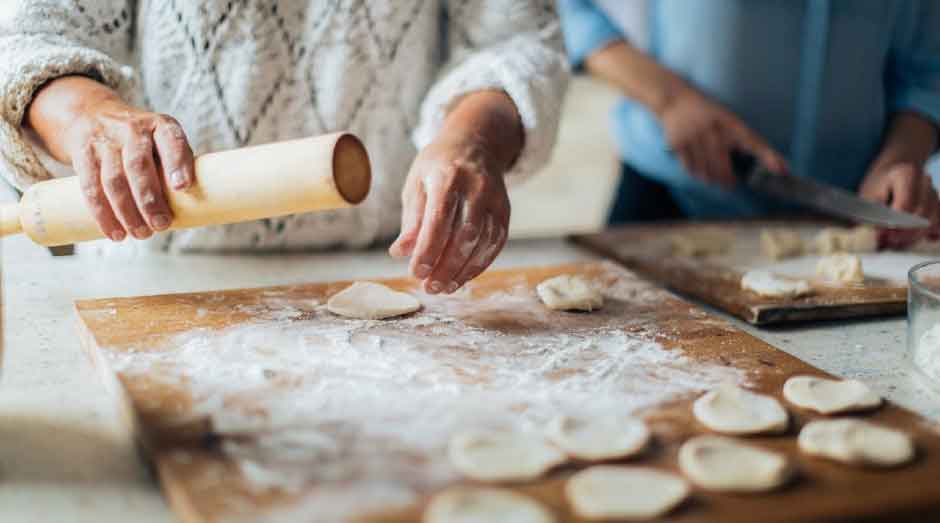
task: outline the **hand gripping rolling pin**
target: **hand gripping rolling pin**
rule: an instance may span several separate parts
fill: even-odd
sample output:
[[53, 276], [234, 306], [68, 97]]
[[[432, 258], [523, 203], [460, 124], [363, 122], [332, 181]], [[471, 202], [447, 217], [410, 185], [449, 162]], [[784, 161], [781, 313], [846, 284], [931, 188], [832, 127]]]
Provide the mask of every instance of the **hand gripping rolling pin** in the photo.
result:
[[[349, 133], [338, 133], [201, 155], [195, 159], [195, 185], [186, 191], [165, 191], [174, 216], [170, 230], [225, 224], [328, 209], [350, 207], [363, 201], [371, 188], [371, 169], [366, 149], [358, 138]], [[104, 238], [86, 204], [77, 177], [67, 177], [37, 183], [27, 190], [19, 203], [0, 207], [0, 236], [23, 233], [37, 243], [48, 247]]]

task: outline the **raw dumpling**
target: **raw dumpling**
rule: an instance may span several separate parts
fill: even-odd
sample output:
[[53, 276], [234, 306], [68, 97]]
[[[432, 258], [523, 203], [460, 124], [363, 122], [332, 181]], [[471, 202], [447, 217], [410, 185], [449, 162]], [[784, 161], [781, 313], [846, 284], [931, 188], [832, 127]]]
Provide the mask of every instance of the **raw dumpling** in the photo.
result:
[[709, 227], [669, 234], [669, 240], [672, 246], [673, 254], [682, 257], [701, 257], [724, 254], [730, 250], [734, 240], [733, 233], [714, 227]]
[[656, 518], [670, 511], [688, 497], [690, 490], [689, 483], [677, 476], [651, 468], [616, 466], [595, 466], [582, 471], [571, 477], [565, 486], [566, 496], [578, 517], [590, 520], [646, 520]]
[[696, 484], [708, 490], [723, 492], [760, 492], [772, 490], [786, 483], [790, 477], [792, 470], [786, 458], [782, 455], [739, 442], [733, 438], [706, 435], [696, 437], [688, 441], [680, 448], [678, 460], [682, 473]]
[[859, 226], [851, 229], [833, 228], [826, 228], [819, 232], [813, 240], [813, 250], [820, 255], [827, 255], [839, 253], [867, 253], [876, 251], [878, 245], [877, 230], [868, 226]]
[[327, 309], [334, 314], [351, 318], [373, 320], [390, 318], [415, 312], [421, 308], [420, 302], [410, 294], [393, 290], [381, 284], [370, 282], [356, 282], [332, 296], [327, 303]]
[[816, 270], [817, 276], [826, 281], [831, 283], [848, 284], [855, 284], [864, 282], [864, 275], [860, 258], [852, 254], [833, 254], [823, 258], [817, 263]]
[[643, 450], [650, 440], [650, 432], [645, 423], [639, 420], [624, 416], [587, 417], [559, 416], [550, 423], [547, 429], [547, 438], [570, 456], [586, 460], [600, 460], [629, 457]]
[[800, 235], [795, 231], [784, 229], [765, 229], [761, 231], [760, 239], [761, 251], [764, 256], [773, 260], [778, 260], [801, 255], [804, 251], [804, 244]]
[[810, 376], [795, 376], [788, 379], [784, 384], [783, 393], [785, 399], [796, 406], [823, 414], [833, 414], [869, 410], [879, 407], [882, 403], [882, 398], [863, 383], [855, 380], [834, 380]]
[[448, 450], [451, 463], [457, 470], [470, 479], [495, 482], [526, 481], [537, 478], [553, 467], [566, 461], [566, 456], [559, 450], [545, 441], [540, 435], [513, 431], [472, 431], [458, 434], [451, 439]]
[[540, 299], [550, 310], [572, 310], [591, 311], [603, 307], [603, 296], [599, 290], [593, 286], [583, 277], [576, 275], [560, 275], [541, 282], [536, 288], [536, 292]]
[[553, 523], [555, 519], [552, 514], [536, 501], [523, 495], [505, 489], [477, 487], [454, 487], [433, 497], [424, 513], [422, 523]]
[[723, 385], [699, 397], [693, 404], [693, 414], [698, 421], [710, 429], [724, 434], [739, 435], [771, 433], [779, 433], [784, 431], [788, 424], [788, 413], [775, 398], [751, 392], [732, 385]]
[[753, 292], [761, 296], [777, 298], [794, 298], [810, 294], [812, 289], [807, 281], [788, 278], [776, 275], [764, 270], [752, 270], [745, 273], [741, 280], [741, 285], [743, 289]]
[[826, 458], [845, 463], [888, 467], [900, 465], [911, 461], [915, 454], [915, 447], [910, 437], [903, 432], [855, 419], [837, 419], [833, 420], [819, 420], [808, 423], [801, 431], [798, 437], [798, 447], [807, 454]]

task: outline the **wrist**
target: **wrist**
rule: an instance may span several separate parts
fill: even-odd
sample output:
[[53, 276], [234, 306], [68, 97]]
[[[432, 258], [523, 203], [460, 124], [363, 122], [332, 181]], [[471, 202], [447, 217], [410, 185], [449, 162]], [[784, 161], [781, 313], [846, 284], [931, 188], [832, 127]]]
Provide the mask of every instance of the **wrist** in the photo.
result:
[[507, 172], [518, 158], [524, 145], [524, 128], [514, 104], [503, 91], [482, 91], [469, 94], [461, 100], [448, 116], [435, 142], [459, 146], [472, 154], [482, 157], [489, 172], [501, 174]]
[[660, 120], [670, 109], [676, 105], [677, 101], [687, 95], [692, 89], [683, 79], [668, 71], [664, 71], [662, 78], [657, 83], [657, 88], [653, 90], [655, 93], [645, 104], [650, 111]]

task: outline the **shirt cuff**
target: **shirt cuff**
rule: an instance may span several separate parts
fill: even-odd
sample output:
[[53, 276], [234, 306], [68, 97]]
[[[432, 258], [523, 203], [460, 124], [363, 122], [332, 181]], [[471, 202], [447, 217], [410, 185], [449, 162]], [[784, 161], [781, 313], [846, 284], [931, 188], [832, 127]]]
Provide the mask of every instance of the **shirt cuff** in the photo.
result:
[[624, 39], [620, 30], [600, 11], [596, 7], [585, 5], [584, 1], [559, 2], [563, 32], [569, 60], [576, 72], [582, 70], [584, 62], [594, 52], [605, 47], [615, 41]]

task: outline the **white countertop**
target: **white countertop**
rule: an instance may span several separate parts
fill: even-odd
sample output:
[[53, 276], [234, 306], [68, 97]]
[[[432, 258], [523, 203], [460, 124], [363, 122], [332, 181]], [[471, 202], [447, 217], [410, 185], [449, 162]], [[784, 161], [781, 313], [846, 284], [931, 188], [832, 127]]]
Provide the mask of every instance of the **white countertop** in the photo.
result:
[[[405, 263], [388, 257], [381, 251], [281, 256], [170, 257], [166, 256], [108, 261], [78, 257], [52, 259], [37, 249], [3, 241], [3, 288], [5, 356], [0, 384], [0, 522], [85, 522], [104, 523], [132, 521], [144, 523], [174, 521], [154, 482], [135, 453], [130, 437], [118, 421], [116, 409], [82, 352], [77, 339], [71, 303], [78, 299], [263, 286], [325, 280], [404, 276]], [[906, 363], [905, 321], [901, 318], [766, 329], [743, 328], [777, 347], [833, 374], [863, 379], [893, 401], [940, 422], [940, 392], [927, 389], [913, 377]], [[539, 265], [593, 259], [590, 255], [559, 240], [512, 242], [496, 264], [501, 267]]]

